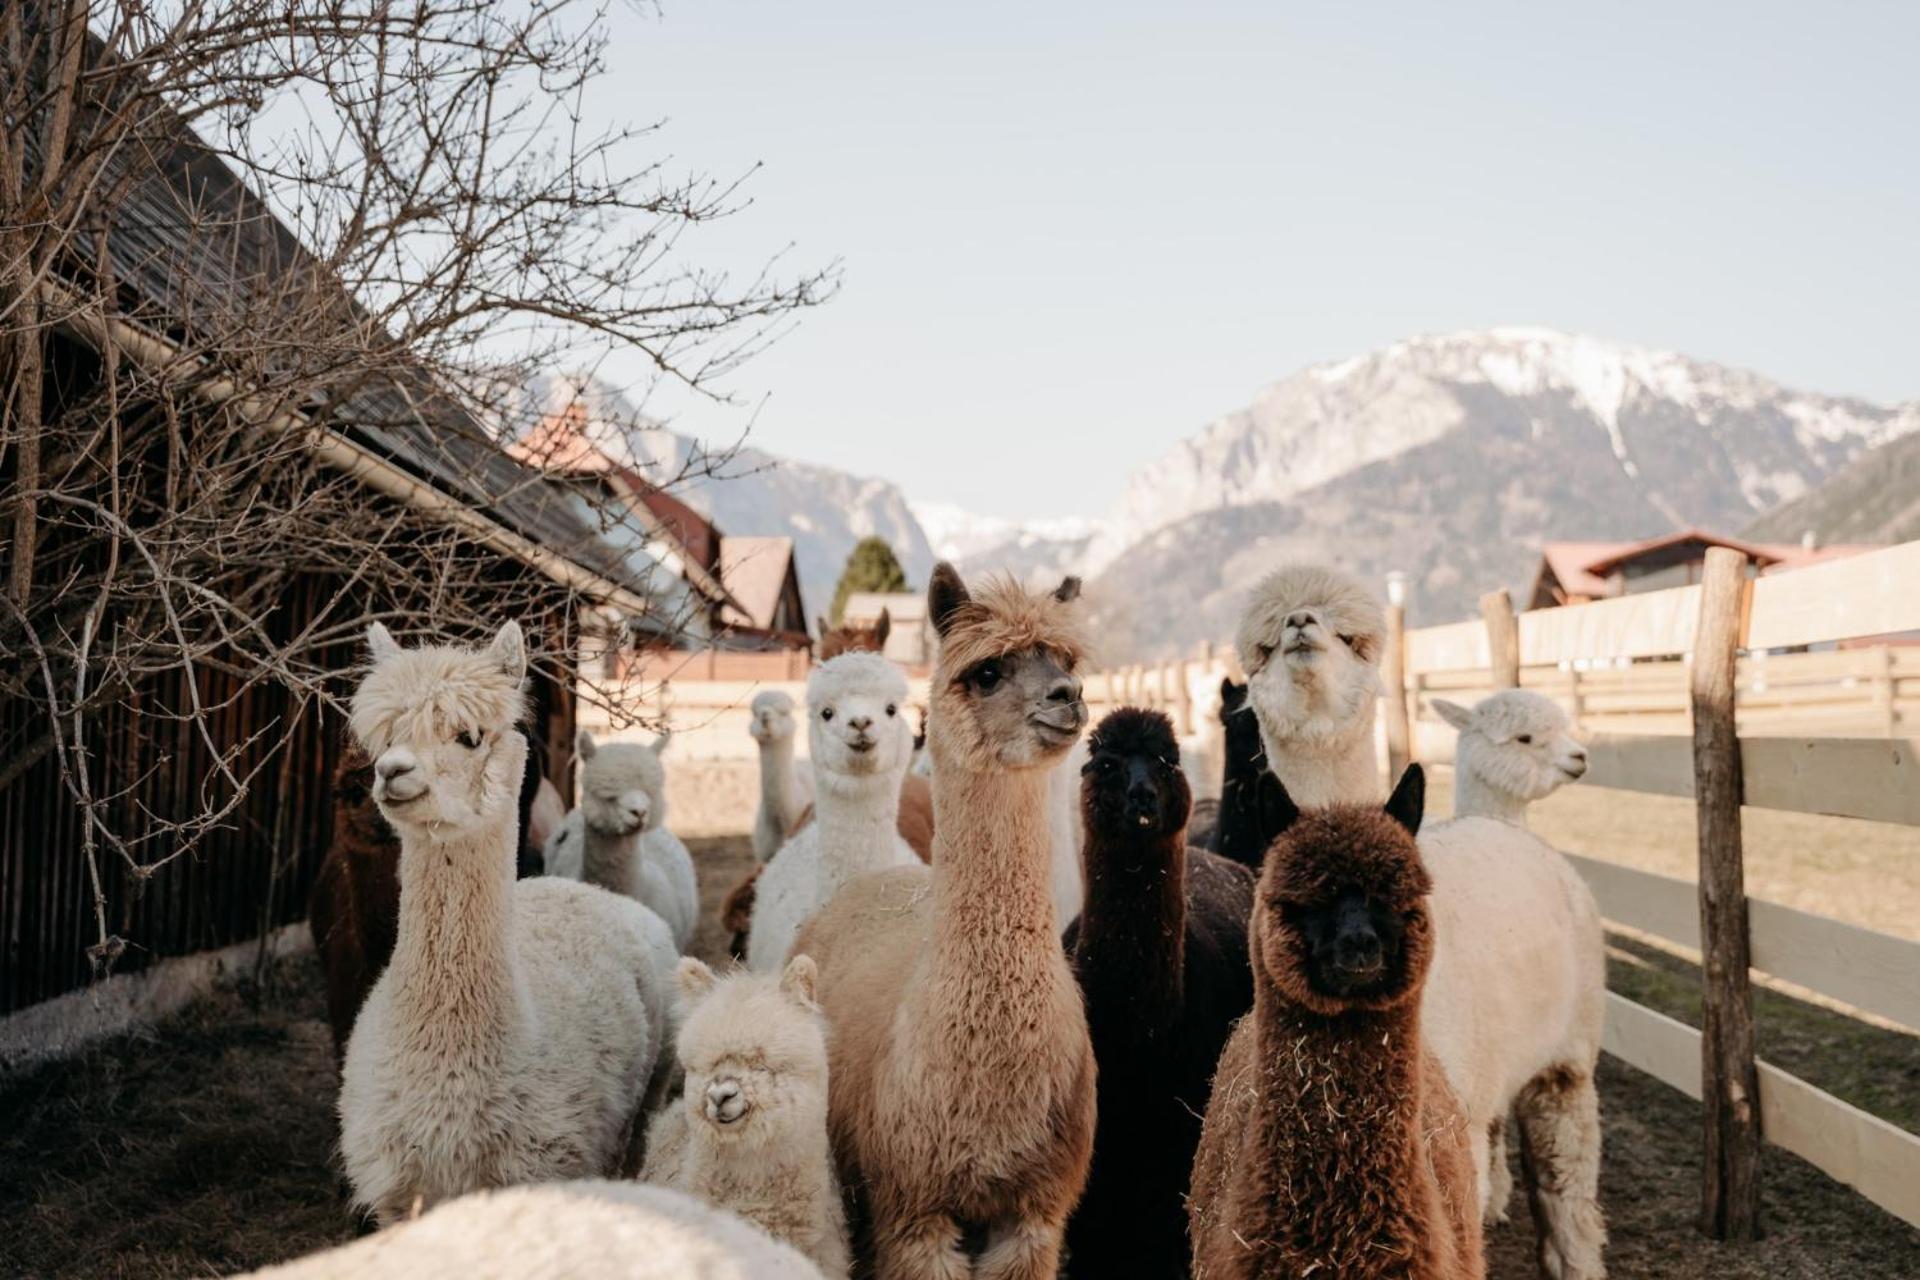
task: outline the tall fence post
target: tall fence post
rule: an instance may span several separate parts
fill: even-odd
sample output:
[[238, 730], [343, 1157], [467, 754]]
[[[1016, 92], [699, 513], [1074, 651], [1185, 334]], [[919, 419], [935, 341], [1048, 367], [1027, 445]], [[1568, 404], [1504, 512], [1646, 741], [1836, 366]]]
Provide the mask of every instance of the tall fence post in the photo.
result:
[[1412, 761], [1411, 727], [1409, 718], [1405, 671], [1405, 608], [1398, 601], [1390, 601], [1386, 608], [1386, 627], [1385, 648], [1382, 658], [1382, 679], [1386, 694], [1385, 723], [1390, 779], [1397, 780]]
[[1730, 548], [1713, 548], [1707, 551], [1690, 674], [1699, 871], [1698, 878], [1703, 964], [1702, 1075], [1705, 1153], [1701, 1228], [1717, 1239], [1748, 1241], [1758, 1238], [1760, 1123], [1741, 830], [1742, 772], [1735, 714], [1737, 652], [1744, 637], [1748, 582], [1745, 555]]
[[1520, 658], [1517, 619], [1508, 593], [1504, 588], [1484, 594], [1479, 602], [1488, 634], [1492, 683], [1496, 690], [1519, 687]]

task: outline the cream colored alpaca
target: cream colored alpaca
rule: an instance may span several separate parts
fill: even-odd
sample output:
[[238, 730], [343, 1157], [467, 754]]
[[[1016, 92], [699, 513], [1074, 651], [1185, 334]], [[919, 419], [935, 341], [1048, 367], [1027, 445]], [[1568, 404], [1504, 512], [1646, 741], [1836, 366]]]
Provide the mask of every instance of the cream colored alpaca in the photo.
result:
[[1588, 766], [1586, 749], [1573, 735], [1569, 718], [1556, 701], [1531, 690], [1510, 689], [1494, 693], [1469, 709], [1444, 699], [1432, 699], [1433, 709], [1458, 732], [1454, 766], [1455, 789], [1453, 817], [1485, 816], [1525, 827], [1529, 804], [1584, 776]]
[[815, 966], [801, 955], [789, 962], [781, 976], [736, 974], [721, 980], [699, 959], [685, 958], [679, 970], [682, 1027], [676, 1053], [686, 1081], [683, 1096], [653, 1119], [643, 1180], [682, 1190], [739, 1215], [808, 1256], [827, 1276], [844, 1277], [850, 1267], [845, 1215], [827, 1136], [827, 1057], [824, 1023], [815, 999]]
[[[1541, 1265], [1556, 1280], [1593, 1280], [1604, 1275], [1605, 1224], [1598, 1202], [1600, 1128], [1594, 1076], [1604, 1020], [1604, 945], [1597, 906], [1584, 883], [1557, 851], [1521, 829], [1487, 817], [1466, 817], [1422, 831], [1418, 843], [1434, 885], [1429, 905], [1437, 943], [1421, 1006], [1422, 1032], [1467, 1111], [1483, 1214], [1498, 1216], [1489, 1137], [1514, 1107], [1535, 1167], [1534, 1208], [1545, 1227], [1540, 1236]], [[1372, 741], [1383, 611], [1364, 586], [1330, 569], [1299, 565], [1276, 572], [1256, 587], [1239, 632], [1240, 651], [1271, 769], [1302, 807], [1378, 802], [1381, 790]]]
[[339, 1102], [342, 1157], [356, 1204], [392, 1224], [414, 1209], [485, 1187], [616, 1172], [660, 1046], [654, 1034], [668, 994], [658, 987], [640, 907], [603, 890], [548, 876], [516, 882], [517, 806], [527, 743], [514, 726], [522, 717], [526, 655], [520, 628], [510, 621], [485, 652], [433, 646], [403, 651], [378, 623], [368, 633], [374, 664], [351, 700], [352, 732], [375, 762], [374, 800], [401, 840], [399, 924], [394, 956], [367, 998], [346, 1049]]
[[786, 842], [759, 877], [745, 956], [749, 969], [773, 973], [783, 966], [801, 925], [847, 883], [865, 873], [918, 864], [917, 856], [896, 829], [901, 786], [911, 754], [913, 735], [904, 712], [908, 684], [897, 666], [874, 652], [843, 652], [814, 669], [807, 683], [808, 735], [816, 785], [815, 819]]
[[667, 923], [677, 953], [687, 950], [698, 924], [698, 888], [690, 853], [665, 825], [665, 775], [658, 756], [668, 740], [663, 734], [652, 746], [629, 742], [598, 743], [583, 729], [577, 734], [581, 800], [547, 851], [549, 875], [574, 876], [645, 904]]
[[248, 1275], [250, 1280], [721, 1280], [822, 1280], [822, 1273], [796, 1251], [740, 1219], [676, 1191], [621, 1182], [580, 1181], [479, 1192], [462, 1197], [372, 1237]]
[[796, 768], [793, 745], [797, 732], [792, 698], [781, 690], [766, 690], [755, 695], [750, 704], [749, 734], [759, 748], [760, 798], [752, 834], [753, 851], [758, 862], [766, 862], [777, 852], [811, 800], [810, 789]]
[[1083, 648], [1067, 607], [1079, 588], [1070, 578], [1052, 595], [1036, 595], [1003, 580], [971, 596], [952, 566], [940, 564], [929, 583], [929, 612], [941, 637], [929, 725], [936, 821], [933, 866], [900, 868], [859, 878], [809, 921], [795, 947], [819, 963], [819, 994], [830, 1024], [830, 1126], [842, 1179], [867, 1201], [877, 1280], [1053, 1280], [1058, 1270], [1063, 1227], [1086, 1182], [1094, 1123], [1094, 1066], [1080, 992], [1063, 953], [1050, 888], [1049, 773], [1084, 729], [1086, 712], [1074, 670]]

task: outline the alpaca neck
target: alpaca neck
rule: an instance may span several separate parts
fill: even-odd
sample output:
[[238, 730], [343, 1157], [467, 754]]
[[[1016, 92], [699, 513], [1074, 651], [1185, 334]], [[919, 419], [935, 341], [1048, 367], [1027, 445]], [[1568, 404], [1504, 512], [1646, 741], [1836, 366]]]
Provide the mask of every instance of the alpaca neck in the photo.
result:
[[[1177, 1024], [1183, 1010], [1186, 906], [1184, 833], [1113, 836], [1089, 824], [1085, 852], [1086, 890], [1075, 947], [1076, 964], [1090, 1012], [1090, 1022], [1103, 1034], [1118, 1034], [1137, 1044], [1150, 1041]], [[1118, 1061], [1108, 1053], [1102, 1061]]]
[[793, 737], [767, 739], [760, 747], [761, 810], [772, 818], [782, 838], [799, 815], [801, 807], [794, 759], [795, 755]]
[[993, 989], [1007, 981], [1008, 958], [1024, 951], [1060, 953], [1051, 888], [1051, 854], [1047, 802], [1050, 769], [1032, 768], [1014, 771], [973, 772], [941, 759], [932, 782], [936, 832], [933, 862], [934, 940], [927, 957], [939, 974], [969, 988]]
[[1470, 757], [1455, 760], [1453, 817], [1478, 816], [1501, 820], [1523, 828], [1527, 826], [1527, 803], [1490, 785], [1473, 767]]
[[467, 839], [433, 840], [403, 835], [400, 862], [400, 908], [398, 934], [392, 964], [399, 1036], [413, 1043], [419, 1056], [400, 1060], [423, 1061], [443, 1073], [450, 1058], [481, 1070], [498, 1065], [506, 1046], [526, 1025], [531, 1015], [512, 960], [517, 832], [511, 821]]
[[637, 831], [624, 835], [612, 835], [598, 831], [591, 822], [583, 823], [584, 833], [582, 878], [587, 883], [597, 885], [611, 892], [638, 899], [640, 890], [640, 844], [643, 832]]
[[794, 1114], [782, 1116], [775, 1122], [763, 1114], [752, 1121], [768, 1130], [753, 1141], [722, 1141], [702, 1118], [692, 1119], [684, 1166], [697, 1186], [727, 1186], [729, 1202], [737, 1213], [762, 1195], [773, 1202], [790, 1201], [796, 1192], [817, 1184], [828, 1186], [816, 1173], [831, 1164], [824, 1093], [816, 1107], [797, 1103]]
[[1293, 739], [1275, 740], [1262, 728], [1262, 737], [1269, 768], [1285, 787], [1294, 802], [1302, 808], [1316, 808], [1338, 803], [1377, 803], [1385, 798], [1376, 755], [1371, 702], [1367, 716], [1337, 736], [1305, 740]]
[[820, 851], [820, 898], [823, 902], [854, 877], [894, 865], [901, 771], [893, 768], [870, 775], [851, 775], [822, 769], [818, 771], [815, 810], [816, 837]]

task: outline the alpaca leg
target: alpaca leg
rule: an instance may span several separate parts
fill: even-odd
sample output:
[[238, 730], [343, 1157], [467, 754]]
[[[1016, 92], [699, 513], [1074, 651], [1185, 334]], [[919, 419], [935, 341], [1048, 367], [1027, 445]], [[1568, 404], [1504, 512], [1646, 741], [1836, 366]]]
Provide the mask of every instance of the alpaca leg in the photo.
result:
[[1057, 1280], [1064, 1224], [1026, 1218], [994, 1229], [987, 1248], [980, 1258], [977, 1273], [979, 1280]]
[[1507, 1153], [1506, 1130], [1507, 1118], [1504, 1114], [1495, 1117], [1490, 1123], [1488, 1131], [1488, 1193], [1483, 1220], [1490, 1225], [1505, 1224], [1509, 1219], [1509, 1209], [1513, 1187], [1513, 1180]]
[[1540, 1269], [1553, 1280], [1601, 1280], [1605, 1275], [1604, 1250], [1607, 1232], [1598, 1200], [1601, 1142], [1597, 1088], [1590, 1070], [1563, 1065], [1551, 1068], [1528, 1084], [1516, 1102], [1523, 1165], [1538, 1242]]
[[873, 1226], [874, 1280], [968, 1280], [971, 1268], [967, 1257], [960, 1247], [960, 1230], [950, 1216], [934, 1213], [895, 1217], [883, 1214], [876, 1206]]

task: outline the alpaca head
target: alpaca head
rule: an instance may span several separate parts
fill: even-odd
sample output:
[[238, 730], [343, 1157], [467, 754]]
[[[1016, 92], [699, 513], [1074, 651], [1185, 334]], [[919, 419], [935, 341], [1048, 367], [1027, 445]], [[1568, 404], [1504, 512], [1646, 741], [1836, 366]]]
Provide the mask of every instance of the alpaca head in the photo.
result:
[[825, 661], [846, 653], [859, 652], [883, 653], [891, 628], [890, 610], [883, 608], [877, 620], [869, 627], [846, 621], [838, 627], [830, 627], [824, 617], [818, 618], [818, 627], [821, 635], [820, 658]]
[[913, 733], [906, 717], [907, 683], [898, 666], [876, 653], [859, 651], [840, 654], [815, 668], [808, 681], [809, 749], [818, 784], [830, 788], [839, 780], [872, 777], [887, 778], [896, 790], [911, 756]]
[[354, 852], [369, 852], [394, 845], [397, 837], [380, 812], [372, 794], [376, 778], [373, 759], [355, 742], [349, 741], [344, 748], [332, 780], [334, 842]]
[[825, 1024], [815, 997], [816, 967], [810, 956], [794, 956], [779, 976], [738, 971], [722, 979], [697, 958], [682, 958], [678, 972], [682, 1022], [675, 1051], [685, 1074], [684, 1104], [693, 1130], [718, 1142], [753, 1147], [778, 1142], [797, 1125], [825, 1126], [828, 1063]]
[[1415, 839], [1424, 805], [1424, 776], [1419, 765], [1410, 766], [1384, 807], [1344, 804], [1300, 812], [1271, 773], [1261, 778], [1259, 809], [1263, 831], [1275, 832], [1259, 883], [1251, 928], [1256, 968], [1286, 1001], [1325, 1016], [1355, 1009], [1391, 1009], [1418, 999], [1434, 945], [1426, 898], [1432, 886]]
[[1010, 579], [992, 579], [972, 594], [954, 568], [944, 562], [937, 565], [929, 586], [929, 612], [940, 638], [939, 656], [931, 679], [930, 746], [937, 769], [951, 766], [968, 771], [1043, 769], [1054, 765], [1073, 745], [1088, 720], [1076, 671], [1085, 649], [1071, 605], [1079, 595], [1080, 579], [1068, 576], [1054, 592], [1032, 593]]
[[1470, 773], [1488, 787], [1523, 804], [1537, 800], [1587, 773], [1587, 750], [1573, 735], [1569, 719], [1557, 702], [1533, 691], [1513, 689], [1496, 692], [1469, 709], [1442, 699], [1433, 700], [1434, 709], [1457, 731], [1456, 770]]
[[581, 762], [580, 785], [580, 806], [587, 824], [598, 834], [618, 838], [657, 828], [665, 822], [665, 774], [659, 757], [669, 738], [661, 734], [652, 745], [630, 742], [597, 743], [586, 730], [578, 731], [575, 748]]
[[791, 741], [797, 732], [793, 699], [781, 690], [764, 690], [754, 696], [750, 704], [749, 736], [764, 750], [777, 744]]
[[1379, 690], [1378, 669], [1385, 628], [1382, 604], [1358, 582], [1328, 567], [1289, 564], [1265, 578], [1254, 588], [1237, 634], [1238, 655], [1248, 675], [1249, 696], [1270, 755], [1279, 755], [1283, 744], [1311, 745], [1344, 739], [1371, 722]]
[[353, 695], [349, 716], [353, 735], [374, 761], [373, 797], [396, 831], [438, 838], [468, 835], [501, 824], [516, 829], [528, 744], [514, 727], [526, 714], [522, 686], [527, 664], [525, 642], [519, 624], [508, 621], [485, 650], [433, 645], [403, 650], [379, 622], [368, 628], [373, 665]]
[[1131, 837], [1176, 835], [1185, 829], [1191, 807], [1191, 793], [1180, 764], [1180, 753], [1171, 721], [1161, 712], [1125, 707], [1108, 714], [1090, 734], [1088, 759], [1082, 769], [1082, 811], [1088, 832], [1118, 843]]
[[1234, 762], [1257, 761], [1263, 757], [1259, 721], [1249, 700], [1249, 685], [1226, 678], [1222, 679], [1220, 713], [1228, 772], [1232, 774]]

